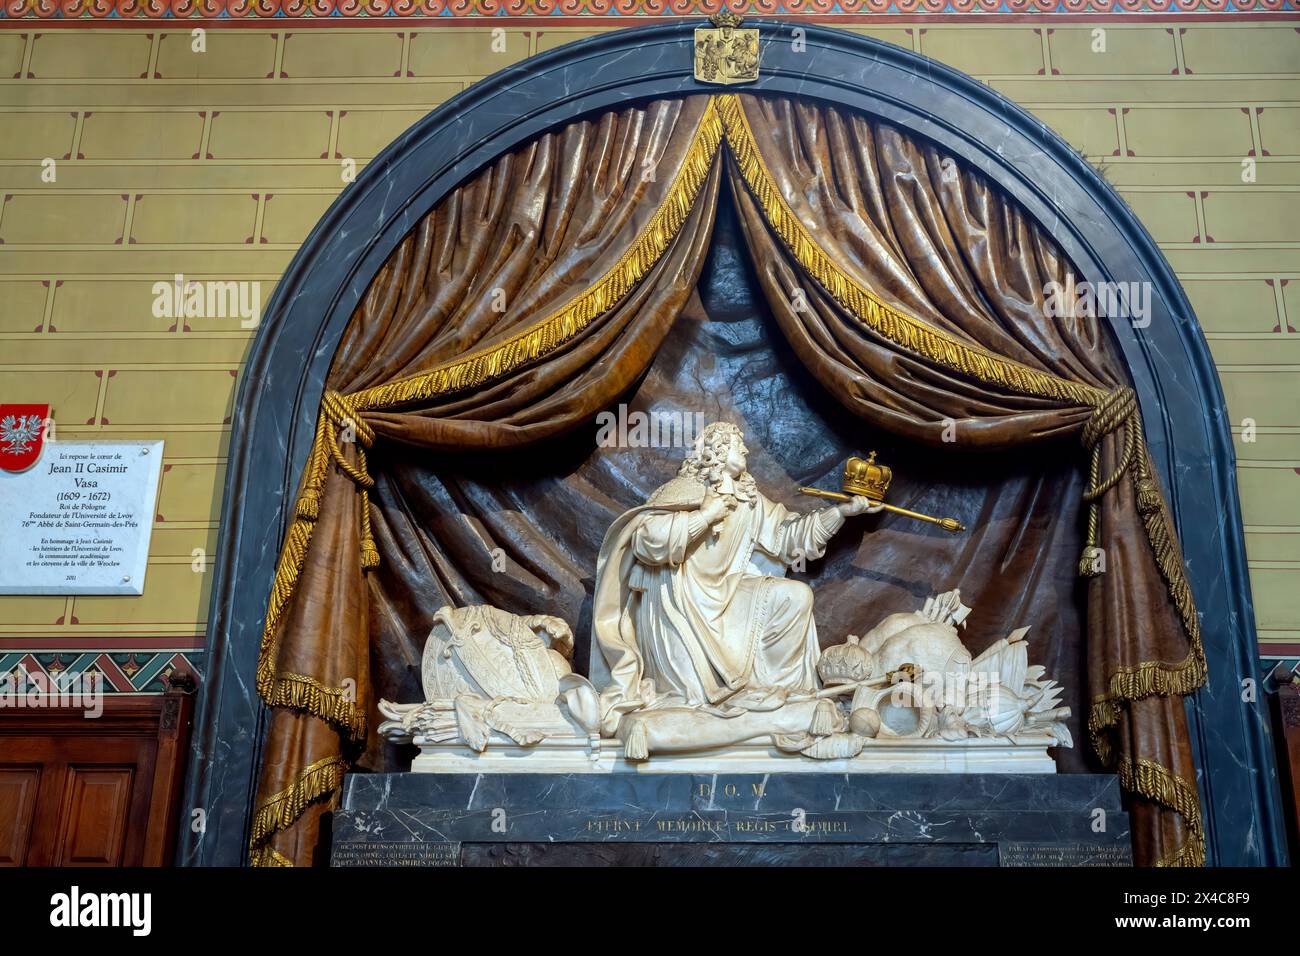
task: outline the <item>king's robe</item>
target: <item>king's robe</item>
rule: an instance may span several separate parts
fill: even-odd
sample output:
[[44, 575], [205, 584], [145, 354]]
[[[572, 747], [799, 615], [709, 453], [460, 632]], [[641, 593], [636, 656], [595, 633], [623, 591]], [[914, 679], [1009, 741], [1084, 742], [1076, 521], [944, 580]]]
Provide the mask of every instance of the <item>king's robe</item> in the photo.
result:
[[819, 654], [811, 589], [804, 583], [784, 578], [785, 568], [799, 560], [818, 559], [844, 519], [836, 508], [800, 515], [754, 491], [709, 528], [699, 512], [707, 489], [696, 479], [679, 477], [658, 488], [646, 503], [625, 513], [608, 529], [598, 560], [593, 629], [600, 654], [592, 653], [592, 675], [598, 687], [606, 664], [610, 681], [601, 696], [607, 731], [613, 733], [621, 714], [651, 703], [647, 681], [653, 681], [653, 707], [721, 705], [742, 690], [804, 692], [817, 689], [816, 665]]

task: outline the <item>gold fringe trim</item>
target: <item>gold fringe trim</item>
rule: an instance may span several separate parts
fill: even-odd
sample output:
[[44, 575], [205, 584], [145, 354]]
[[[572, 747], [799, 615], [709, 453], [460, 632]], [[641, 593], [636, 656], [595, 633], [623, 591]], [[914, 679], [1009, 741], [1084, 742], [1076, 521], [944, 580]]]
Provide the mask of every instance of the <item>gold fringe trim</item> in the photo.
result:
[[1184, 818], [1188, 831], [1187, 841], [1180, 848], [1157, 862], [1156, 866], [1205, 866], [1205, 845], [1199, 798], [1196, 788], [1155, 761], [1140, 758], [1135, 762], [1122, 757], [1117, 768], [1121, 787], [1172, 810]]
[[[1202, 686], [1207, 679], [1208, 669], [1204, 653], [1199, 617], [1168, 507], [1150, 472], [1150, 461], [1144, 443], [1139, 452], [1139, 468], [1134, 480], [1138, 498], [1138, 506], [1157, 565], [1189, 639], [1190, 647], [1188, 657], [1178, 667], [1180, 675], [1185, 669], [1187, 675], [1183, 682], [1174, 685], [1167, 693], [1186, 694]], [[1143, 496], [1155, 497], [1156, 507], [1148, 510]]]
[[1184, 696], [1192, 693], [1204, 684], [1207, 674], [1203, 651], [1198, 643], [1189, 652], [1186, 658], [1178, 662], [1144, 661], [1135, 666], [1119, 668], [1110, 675], [1108, 692], [1095, 697], [1091, 705], [1087, 724], [1089, 733], [1095, 737], [1118, 723], [1119, 713], [1125, 703], [1154, 695], [1165, 696]]
[[[381, 559], [372, 534], [368, 492], [374, 483], [369, 474], [365, 452], [374, 442], [374, 431], [360, 418], [361, 411], [397, 406], [480, 385], [503, 376], [565, 344], [624, 299], [663, 256], [687, 220], [708, 177], [724, 134], [714, 98], [710, 98], [675, 178], [665, 198], [634, 242], [607, 273], [577, 298], [539, 322], [503, 342], [424, 373], [348, 395], [325, 393], [294, 513], [277, 566], [262, 635], [256, 679], [258, 692], [268, 705], [293, 708], [332, 724], [352, 742], [365, 739], [365, 716], [341, 689], [329, 688], [309, 676], [276, 673], [278, 629], [302, 571], [331, 462], [356, 484], [361, 500], [359, 562], [363, 569], [375, 568]], [[283, 857], [261, 844], [274, 832], [289, 827], [312, 801], [334, 790], [347, 765], [340, 756], [312, 764], [292, 788], [265, 801], [256, 813], [251, 842], [254, 865], [265, 865]], [[336, 433], [350, 428], [357, 440], [355, 467], [342, 454]]]
[[250, 851], [250, 865], [254, 867], [265, 867], [292, 868], [293, 862], [270, 846], [267, 845]]
[[1197, 832], [1189, 834], [1186, 843], [1175, 852], [1156, 862], [1155, 866], [1177, 868], [1202, 867], [1206, 866], [1206, 846], [1203, 834]]
[[339, 787], [347, 768], [343, 757], [336, 755], [318, 760], [303, 770], [292, 785], [264, 800], [255, 811], [250, 836], [250, 853], [256, 856], [263, 846], [278, 832], [286, 829], [294, 823], [310, 805], [328, 796]]
[[[329, 722], [354, 741], [365, 736], [365, 717], [342, 689], [327, 688], [308, 676], [276, 674], [279, 626], [301, 573], [319, 512], [319, 504], [329, 465], [336, 465], [359, 489], [361, 496], [361, 538], [359, 560], [363, 570], [377, 566], [379, 557], [371, 532], [368, 490], [374, 483], [368, 472], [365, 449], [374, 443], [374, 431], [362, 421], [353, 402], [347, 397], [328, 390], [323, 397], [312, 449], [309, 454], [291, 524], [286, 535], [275, 574], [262, 635], [256, 679], [258, 693], [269, 705], [292, 707]], [[346, 459], [336, 433], [344, 430], [348, 439], [356, 439], [356, 466]]]
[[399, 406], [474, 387], [503, 376], [565, 344], [601, 316], [616, 306], [648, 273], [667, 250], [688, 217], [709, 174], [724, 134], [715, 99], [711, 97], [669, 192], [639, 236], [613, 266], [585, 292], [553, 314], [504, 341], [431, 370], [351, 394], [357, 408], [365, 410]]
[[1108, 766], [1113, 755], [1103, 732], [1116, 725], [1125, 702], [1152, 696], [1187, 696], [1204, 685], [1208, 675], [1198, 614], [1167, 506], [1151, 472], [1151, 464], [1139, 424], [1133, 480], [1137, 497], [1137, 507], [1153, 552], [1153, 557], [1188, 638], [1189, 650], [1185, 658], [1179, 662], [1145, 661], [1134, 666], [1117, 668], [1110, 676], [1107, 693], [1094, 698], [1089, 710], [1087, 729], [1099, 758]]
[[[1108, 392], [1042, 372], [998, 356], [926, 324], [893, 308], [839, 269], [793, 213], [760, 153], [738, 94], [722, 94], [717, 99], [727, 141], [743, 177], [775, 232], [803, 267], [838, 303], [871, 329], [904, 348], [983, 383], [997, 385], [1019, 393], [1092, 407], [1094, 412], [1082, 435], [1086, 448], [1098, 450], [1102, 436], [1122, 425], [1126, 430], [1124, 451], [1113, 475], [1101, 480], [1098, 457], [1094, 461], [1086, 498], [1093, 501], [1116, 484], [1137, 463], [1138, 504], [1155, 557], [1170, 594], [1179, 611], [1192, 648], [1188, 661], [1175, 665], [1152, 661], [1112, 675], [1114, 695], [1131, 699], [1152, 693], [1187, 694], [1204, 683], [1204, 663], [1198, 619], [1162, 497], [1151, 476], [1132, 389], [1123, 388]], [[1096, 536], [1097, 518], [1090, 516], [1090, 527]]]
[[1099, 406], [1108, 395], [1105, 391], [1043, 372], [993, 353], [926, 324], [889, 305], [838, 268], [794, 214], [760, 154], [738, 94], [722, 94], [717, 99], [727, 141], [743, 177], [773, 229], [803, 267], [832, 298], [872, 330], [900, 346], [948, 368], [988, 384], [995, 384], [1019, 393], [1088, 406]]
[[357, 742], [365, 740], [367, 720], [366, 715], [356, 706], [355, 693], [339, 688], [328, 687], [311, 677], [297, 674], [276, 674], [270, 691], [262, 696], [271, 707], [285, 707], [302, 711], [332, 724], [351, 741]]
[[[1185, 695], [1205, 684], [1206, 668], [1198, 618], [1167, 507], [1152, 476], [1133, 390], [1124, 388], [1109, 392], [1025, 366], [930, 326], [894, 308], [840, 269], [802, 224], [782, 194], [758, 148], [739, 95], [725, 93], [717, 98], [728, 145], [742, 176], [775, 233], [807, 273], [841, 306], [874, 332], [905, 349], [980, 382], [1023, 394], [1092, 407], [1094, 411], [1081, 437], [1092, 454], [1085, 502], [1088, 506], [1088, 539], [1079, 563], [1079, 573], [1087, 578], [1101, 573], [1096, 551], [1100, 521], [1097, 500], [1127, 473], [1133, 473], [1139, 510], [1156, 563], [1181, 619], [1190, 646], [1187, 658], [1178, 664], [1150, 661], [1111, 674], [1109, 693], [1094, 701], [1087, 721], [1093, 745], [1104, 762], [1110, 763], [1111, 746], [1102, 731], [1115, 725], [1122, 702], [1152, 695]], [[1121, 457], [1112, 475], [1100, 477], [1100, 438], [1122, 425], [1126, 431]], [[1199, 830], [1199, 808], [1193, 792], [1188, 808], [1195, 811], [1197, 823], [1192, 840], [1178, 853], [1203, 860], [1204, 843]]]
[[[368, 473], [364, 448], [372, 445], [375, 434], [359, 415], [362, 411], [409, 403], [461, 388], [474, 387], [510, 371], [557, 348], [621, 301], [658, 261], [686, 221], [713, 164], [724, 133], [714, 98], [710, 98], [676, 177], [665, 198], [644, 229], [612, 269], [577, 299], [542, 321], [502, 343], [428, 372], [344, 396], [328, 391], [322, 399], [321, 411], [295, 511], [296, 519], [290, 526], [276, 571], [263, 632], [257, 678], [258, 693], [270, 704], [275, 685], [276, 638], [280, 619], [291, 598], [306, 556], [328, 466], [332, 460], [358, 487], [362, 498], [360, 561], [363, 570], [378, 566], [380, 557], [371, 532], [368, 491], [374, 484]], [[356, 468], [343, 455], [335, 434], [339, 428], [353, 428], [358, 440]], [[308, 708], [310, 714], [329, 720], [324, 714]], [[310, 703], [316, 699], [307, 693], [300, 698]]]
[[303, 565], [314, 527], [314, 520], [298, 518], [289, 526], [278, 563], [269, 599], [259, 655], [256, 685], [260, 696], [269, 701], [275, 677], [275, 638], [281, 617], [291, 598]]

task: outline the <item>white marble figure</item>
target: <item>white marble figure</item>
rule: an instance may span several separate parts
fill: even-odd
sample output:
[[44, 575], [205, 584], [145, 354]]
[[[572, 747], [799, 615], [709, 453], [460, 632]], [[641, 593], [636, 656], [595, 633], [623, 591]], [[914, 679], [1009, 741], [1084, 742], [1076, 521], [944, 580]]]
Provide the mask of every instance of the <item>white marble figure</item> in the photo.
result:
[[1047, 746], [1072, 746], [1058, 685], [1029, 663], [1024, 627], [973, 657], [958, 633], [970, 613], [956, 590], [928, 598], [920, 610], [889, 615], [864, 634], [820, 652], [809, 586], [783, 577], [788, 564], [820, 557], [847, 515], [878, 510], [866, 497], [803, 515], [765, 498], [747, 472], [743, 436], [733, 424], [708, 425], [677, 476], [612, 524], [599, 554], [593, 611], [592, 682], [571, 672], [572, 632], [564, 620], [542, 615], [518, 616], [489, 605], [439, 610], [421, 662], [425, 704], [380, 703], [382, 735], [422, 747], [413, 769], [449, 772], [485, 770], [700, 771], [716, 764], [740, 772], [800, 769], [1052, 772]]
[[707, 425], [674, 479], [657, 489], [645, 504], [620, 515], [607, 532], [598, 558], [592, 632], [601, 657], [593, 653], [593, 673], [601, 687], [603, 730], [614, 733], [623, 714], [649, 707], [711, 707], [718, 714], [774, 710], [791, 694], [811, 694], [818, 689], [816, 670], [819, 647], [813, 615], [813, 594], [807, 584], [784, 578], [786, 568], [794, 562], [820, 558], [847, 516], [881, 510], [864, 496], [802, 515], [764, 496], [747, 470], [747, 452], [740, 429], [728, 422]]
[[456, 609], [445, 606], [438, 611], [422, 657], [423, 704], [396, 704], [381, 700], [379, 710], [390, 719], [381, 725], [378, 733], [399, 741], [416, 737], [430, 743], [458, 741], [476, 752], [484, 752], [494, 732], [521, 746], [531, 746], [549, 737], [585, 736], [596, 731], [598, 704], [595, 692], [586, 679], [571, 672], [573, 637], [569, 625], [557, 617], [542, 615], [518, 616], [494, 607], [479, 605]]

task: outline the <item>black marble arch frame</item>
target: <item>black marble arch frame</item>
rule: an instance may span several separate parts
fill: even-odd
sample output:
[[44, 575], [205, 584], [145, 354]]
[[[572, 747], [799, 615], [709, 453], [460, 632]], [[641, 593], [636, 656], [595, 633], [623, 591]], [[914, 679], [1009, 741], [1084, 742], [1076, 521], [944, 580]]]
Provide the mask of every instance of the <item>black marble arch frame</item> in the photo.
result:
[[[182, 866], [243, 864], [266, 714], [253, 686], [267, 596], [298, 479], [310, 447], [324, 378], [352, 310], [389, 254], [419, 219], [468, 174], [540, 132], [585, 114], [652, 97], [725, 90], [692, 77], [692, 31], [700, 22], [679, 22], [610, 32], [542, 54], [483, 80], [433, 111], [375, 158], [315, 225], [274, 292], [249, 355], [235, 410], [207, 637], [206, 674], [196, 716], [177, 859]], [[1211, 865], [1285, 865], [1286, 851], [1274, 754], [1263, 704], [1243, 701], [1242, 679], [1257, 676], [1254, 625], [1227, 409], [1209, 351], [1186, 297], [1155, 243], [1122, 200], [1066, 143], [1019, 107], [965, 75], [888, 43], [833, 29], [757, 20], [762, 39], [761, 78], [744, 90], [813, 97], [873, 114], [937, 143], [999, 184], [1047, 228], [1088, 281], [1148, 281], [1153, 289], [1150, 326], [1138, 330], [1125, 318], [1111, 320], [1139, 397], [1151, 448], [1177, 521], [1202, 622], [1210, 679], [1188, 706]], [[204, 810], [203, 832], [195, 832], [193, 809]]]

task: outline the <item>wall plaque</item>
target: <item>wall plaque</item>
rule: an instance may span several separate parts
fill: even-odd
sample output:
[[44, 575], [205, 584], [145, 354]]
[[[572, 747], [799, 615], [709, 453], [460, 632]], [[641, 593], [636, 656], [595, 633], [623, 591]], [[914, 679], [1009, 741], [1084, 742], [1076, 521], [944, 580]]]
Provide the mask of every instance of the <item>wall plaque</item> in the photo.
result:
[[0, 471], [0, 538], [4, 543], [4, 560], [0, 564], [0, 594], [109, 594], [140, 595], [143, 589], [163, 451], [163, 441], [46, 442], [36, 463], [20, 472]]

